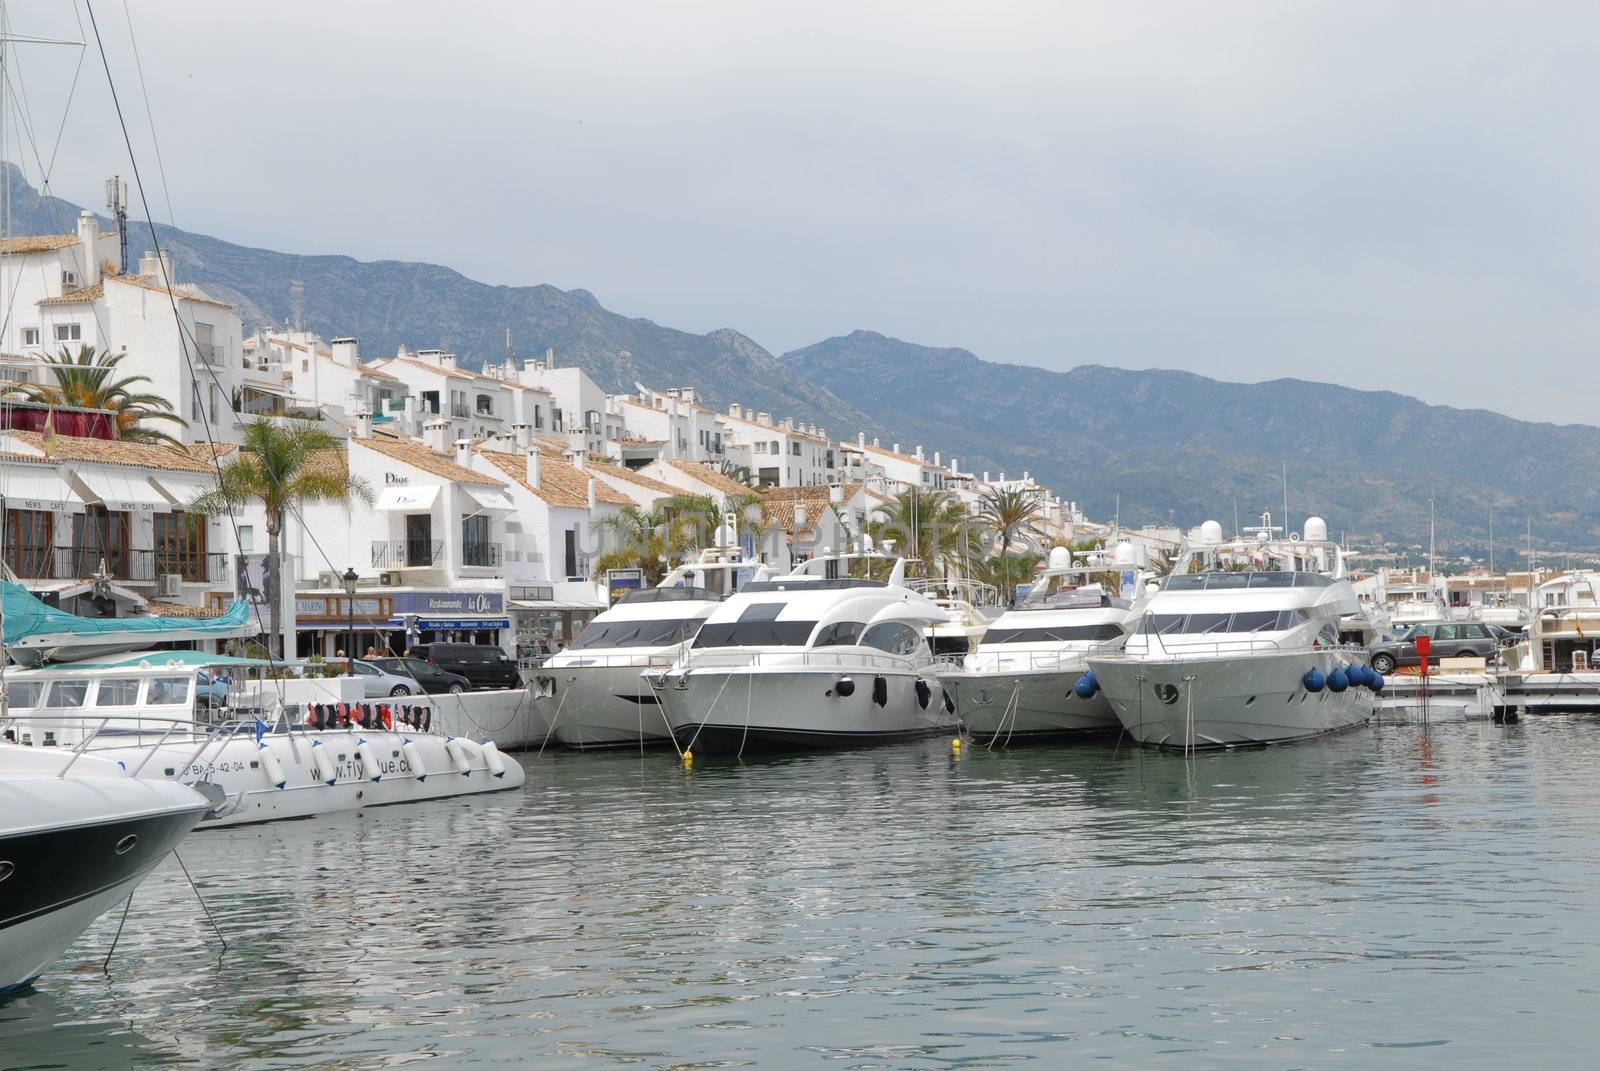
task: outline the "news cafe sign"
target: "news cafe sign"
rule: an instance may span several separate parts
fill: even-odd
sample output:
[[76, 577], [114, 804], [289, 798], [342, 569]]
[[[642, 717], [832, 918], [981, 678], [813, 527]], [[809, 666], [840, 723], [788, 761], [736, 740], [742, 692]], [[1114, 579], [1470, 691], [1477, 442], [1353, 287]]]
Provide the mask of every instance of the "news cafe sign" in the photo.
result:
[[440, 615], [480, 615], [503, 614], [503, 593], [446, 591], [428, 592], [399, 592], [393, 596], [395, 614]]

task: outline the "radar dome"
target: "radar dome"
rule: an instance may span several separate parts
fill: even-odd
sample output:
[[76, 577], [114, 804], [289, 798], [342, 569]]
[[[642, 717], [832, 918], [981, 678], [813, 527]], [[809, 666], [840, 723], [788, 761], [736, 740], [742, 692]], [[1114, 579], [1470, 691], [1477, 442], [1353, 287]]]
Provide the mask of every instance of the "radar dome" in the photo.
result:
[[1124, 540], [1118, 543], [1115, 549], [1115, 562], [1119, 565], [1141, 565], [1139, 550], [1129, 541]]
[[1327, 541], [1328, 537], [1327, 524], [1323, 518], [1313, 516], [1307, 518], [1304, 523], [1303, 530], [1304, 539], [1308, 541]]
[[1222, 529], [1220, 523], [1214, 520], [1207, 520], [1200, 525], [1198, 542], [1209, 545], [1220, 544], [1222, 540]]
[[1070, 550], [1063, 546], [1055, 546], [1049, 551], [1047, 569], [1054, 570], [1064, 570], [1070, 568], [1072, 563]]

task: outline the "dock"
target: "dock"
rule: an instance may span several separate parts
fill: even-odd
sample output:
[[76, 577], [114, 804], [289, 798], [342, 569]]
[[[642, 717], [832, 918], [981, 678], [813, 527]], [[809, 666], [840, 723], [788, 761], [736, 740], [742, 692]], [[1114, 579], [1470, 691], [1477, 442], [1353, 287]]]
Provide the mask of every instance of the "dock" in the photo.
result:
[[[1426, 677], [1426, 699], [1430, 719], [1513, 719], [1522, 714], [1542, 714], [1600, 712], [1600, 671], [1531, 673], [1492, 671], [1434, 673]], [[1422, 676], [1406, 674], [1388, 677], [1378, 708], [1379, 720], [1410, 721], [1419, 716], [1424, 699]]]

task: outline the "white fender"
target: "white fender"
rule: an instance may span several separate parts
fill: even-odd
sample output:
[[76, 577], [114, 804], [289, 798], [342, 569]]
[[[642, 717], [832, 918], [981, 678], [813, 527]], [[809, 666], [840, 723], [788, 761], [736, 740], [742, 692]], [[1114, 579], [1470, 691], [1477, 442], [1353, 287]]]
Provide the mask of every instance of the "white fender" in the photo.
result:
[[486, 738], [480, 745], [486, 765], [490, 773], [497, 779], [505, 777], [506, 766], [502, 755], [491, 738]]
[[469, 775], [471, 768], [471, 753], [468, 746], [469, 742], [453, 737], [447, 737], [445, 744], [447, 753], [456, 767], [457, 771], [463, 775]]
[[311, 756], [317, 779], [331, 786], [335, 784], [337, 779], [336, 769], [334, 760], [328, 749], [321, 740], [313, 740], [311, 748]]
[[380, 782], [382, 774], [375, 748], [365, 737], [360, 737], [356, 745], [356, 752], [362, 761], [364, 770], [373, 782]]
[[276, 788], [281, 790], [286, 787], [287, 779], [281, 762], [268, 744], [263, 741], [258, 741], [258, 755], [262, 768], [266, 771], [269, 781]]
[[411, 738], [403, 738], [402, 751], [410, 766], [413, 774], [419, 782], [425, 782], [427, 775], [427, 771], [422, 759], [420, 749]]

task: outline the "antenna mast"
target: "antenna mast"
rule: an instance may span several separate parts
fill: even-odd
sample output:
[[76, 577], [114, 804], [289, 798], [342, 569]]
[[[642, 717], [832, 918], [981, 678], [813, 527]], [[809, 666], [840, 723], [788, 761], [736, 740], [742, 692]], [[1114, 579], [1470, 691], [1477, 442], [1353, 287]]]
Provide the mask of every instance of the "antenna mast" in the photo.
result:
[[106, 181], [106, 207], [117, 228], [119, 244], [119, 254], [118, 269], [120, 274], [127, 274], [127, 185], [119, 176], [114, 176]]

